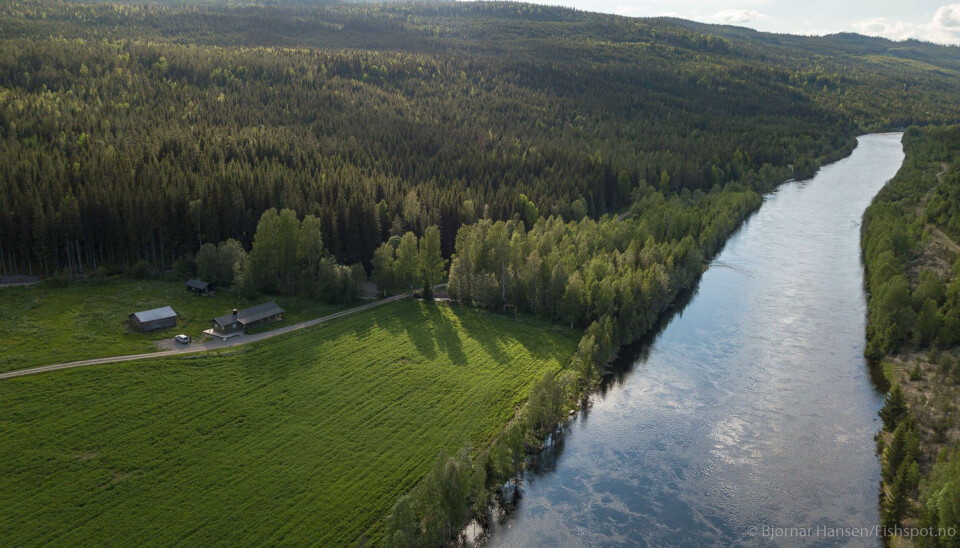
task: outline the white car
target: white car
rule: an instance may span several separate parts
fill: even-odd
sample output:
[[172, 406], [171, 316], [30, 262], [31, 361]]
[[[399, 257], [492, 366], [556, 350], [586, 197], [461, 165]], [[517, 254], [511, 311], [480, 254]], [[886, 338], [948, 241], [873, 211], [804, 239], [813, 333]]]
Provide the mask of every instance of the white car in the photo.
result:
[[184, 344], [189, 344], [191, 341], [191, 337], [185, 334], [179, 334], [174, 338], [177, 343]]

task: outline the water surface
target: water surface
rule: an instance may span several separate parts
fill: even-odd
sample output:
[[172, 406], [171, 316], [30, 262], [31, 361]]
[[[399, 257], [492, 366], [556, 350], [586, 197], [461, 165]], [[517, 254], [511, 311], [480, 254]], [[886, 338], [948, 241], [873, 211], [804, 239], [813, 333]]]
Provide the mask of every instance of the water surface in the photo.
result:
[[824, 168], [812, 180], [787, 183], [768, 196], [760, 210], [735, 234], [704, 275], [694, 296], [647, 347], [634, 354], [630, 370], [617, 378], [567, 430], [557, 451], [542, 458], [540, 470], [527, 475], [517, 511], [492, 531], [490, 546], [729, 545], [734, 544], [879, 545], [878, 539], [772, 539], [751, 535], [754, 527], [872, 527], [878, 522], [877, 500], [879, 472], [873, 437], [880, 425], [876, 414], [882, 399], [871, 380], [868, 366], [863, 357], [865, 309], [859, 243], [860, 219], [870, 200], [902, 164], [901, 133], [862, 136], [852, 156]]

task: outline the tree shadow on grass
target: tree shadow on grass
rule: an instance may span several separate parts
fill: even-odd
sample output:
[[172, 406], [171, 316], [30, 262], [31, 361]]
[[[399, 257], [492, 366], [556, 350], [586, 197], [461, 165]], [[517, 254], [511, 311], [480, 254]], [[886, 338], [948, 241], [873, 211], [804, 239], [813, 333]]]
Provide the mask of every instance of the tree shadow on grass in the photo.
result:
[[[486, 329], [476, 332], [473, 338], [478, 341], [489, 356], [501, 363], [508, 363], [512, 357], [503, 350], [509, 344], [517, 344], [523, 347], [533, 360], [540, 361], [558, 360], [563, 367], [576, 348], [572, 346], [568, 349], [561, 344], [557, 344], [552, 338], [547, 342], [538, 334], [529, 334], [529, 336], [517, 336], [517, 331], [503, 330], [501, 326], [487, 325]], [[533, 323], [542, 321], [530, 317], [518, 318], [511, 314], [501, 314], [457, 305], [450, 303], [450, 310], [462, 324], [481, 321], [486, 317], [502, 322], [516, 322], [517, 327], [543, 331], [543, 335], [558, 333], [566, 335], [547, 322]]]
[[436, 334], [436, 341], [439, 349], [447, 354], [452, 363], [456, 365], [466, 365], [468, 360], [463, 350], [463, 345], [458, 331], [453, 324], [453, 320], [443, 313], [442, 309], [437, 308], [435, 304], [428, 304], [424, 306], [431, 307], [430, 313], [432, 326]]
[[[508, 341], [516, 341], [517, 339], [498, 327], [488, 324], [482, 329], [471, 331], [471, 338], [479, 343], [484, 351], [494, 360], [498, 363], [507, 363], [511, 362], [511, 357], [504, 349]], [[483, 320], [486, 313], [481, 311], [449, 304], [448, 308], [461, 325], [469, 325]], [[540, 359], [536, 352], [531, 352], [531, 356]], [[490, 318], [497, 318], [494, 314]]]
[[404, 336], [413, 343], [419, 353], [428, 359], [435, 359], [439, 352], [447, 355], [448, 359], [455, 365], [467, 365], [468, 358], [464, 351], [461, 334], [451, 318], [445, 315], [441, 306], [435, 303], [414, 303], [401, 314], [377, 316], [372, 323], [378, 328], [397, 336]]
[[420, 308], [394, 315], [377, 315], [372, 323], [376, 327], [396, 336], [405, 335], [414, 345], [418, 353], [429, 359], [435, 359], [437, 352], [437, 346], [430, 329], [424, 327], [431, 319], [423, 304]]
[[[555, 359], [560, 363], [562, 367], [566, 367], [582, 335], [582, 331], [578, 331], [567, 329], [562, 325], [552, 324], [547, 321], [530, 316], [514, 320], [532, 329], [540, 330], [543, 335], [517, 338], [517, 343], [521, 346], [534, 358], [544, 361]], [[510, 316], [504, 318], [510, 320]]]

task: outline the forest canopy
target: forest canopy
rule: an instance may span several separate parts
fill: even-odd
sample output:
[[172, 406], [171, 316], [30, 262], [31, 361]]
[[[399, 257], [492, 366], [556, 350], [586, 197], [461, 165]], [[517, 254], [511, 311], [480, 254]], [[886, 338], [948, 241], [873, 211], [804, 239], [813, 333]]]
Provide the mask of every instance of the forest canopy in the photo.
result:
[[734, 184], [760, 192], [789, 177], [811, 174], [822, 162], [848, 152], [858, 131], [960, 119], [960, 107], [951, 95], [958, 84], [949, 49], [917, 44], [912, 55], [926, 60], [877, 63], [867, 59], [892, 45], [809, 38], [790, 46], [769, 44], [769, 36], [723, 36], [676, 21], [633, 19], [521, 4], [341, 4], [231, 7], [93, 4], [14, 0], [0, 5], [0, 265], [2, 273], [83, 273], [104, 265], [121, 268], [141, 260], [166, 269], [179, 257], [232, 238], [249, 250], [261, 214], [272, 207], [318, 218], [324, 245], [341, 264], [362, 263], [370, 271], [375, 250], [391, 237], [438, 226], [444, 257], [452, 254], [458, 227], [482, 219], [533, 222], [532, 215], [576, 221], [627, 208], [635, 191], [652, 188], [666, 196]]

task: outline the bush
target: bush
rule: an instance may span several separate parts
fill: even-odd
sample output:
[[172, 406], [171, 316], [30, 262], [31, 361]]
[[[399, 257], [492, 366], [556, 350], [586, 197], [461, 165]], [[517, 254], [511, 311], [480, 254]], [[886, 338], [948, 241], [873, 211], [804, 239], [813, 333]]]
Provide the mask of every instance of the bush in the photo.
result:
[[914, 382], [922, 380], [922, 370], [920, 366], [919, 362], [914, 364], [914, 367], [910, 370], [909, 375], [909, 380]]
[[131, 274], [133, 278], [138, 280], [147, 278], [153, 274], [153, 269], [150, 264], [143, 260], [136, 262], [131, 269]]
[[39, 285], [43, 288], [60, 288], [65, 287], [71, 283], [71, 277], [64, 271], [59, 271], [41, 281]]

